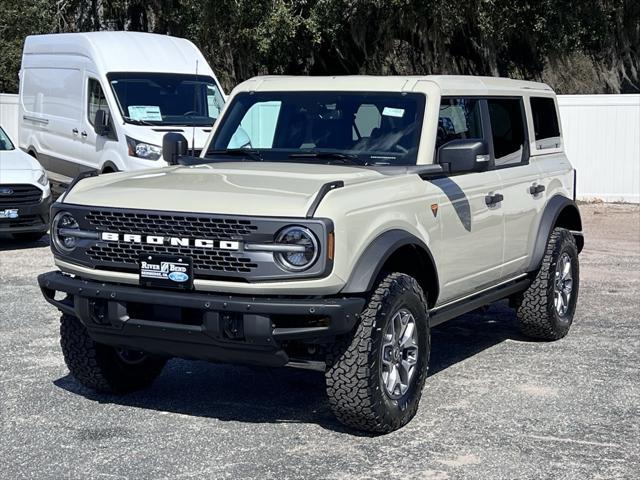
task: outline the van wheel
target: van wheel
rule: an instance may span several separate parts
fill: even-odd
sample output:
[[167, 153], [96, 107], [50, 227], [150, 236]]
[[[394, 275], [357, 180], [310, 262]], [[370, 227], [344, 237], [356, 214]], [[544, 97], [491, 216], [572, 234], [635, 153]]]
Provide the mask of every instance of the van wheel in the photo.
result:
[[572, 323], [577, 300], [579, 285], [579, 271], [578, 252], [574, 237], [568, 230], [561, 228], [555, 228], [549, 238], [542, 264], [531, 285], [521, 295], [516, 298], [516, 308], [518, 323], [521, 332], [529, 337], [547, 340], [556, 340], [566, 336]]
[[427, 372], [430, 347], [427, 305], [424, 293], [414, 278], [401, 273], [391, 273], [380, 281], [362, 314], [356, 331], [340, 339], [334, 344], [327, 360], [326, 383], [330, 406], [339, 421], [351, 428], [372, 432], [391, 432], [403, 426], [413, 418], [417, 410]]
[[121, 349], [94, 342], [90, 337], [86, 329], [76, 317], [62, 314], [60, 331], [61, 337], [61, 345], [65, 362], [71, 374], [84, 386], [100, 392], [111, 393], [124, 393], [142, 389], [149, 386], [160, 374], [167, 360], [151, 356], [143, 352]]

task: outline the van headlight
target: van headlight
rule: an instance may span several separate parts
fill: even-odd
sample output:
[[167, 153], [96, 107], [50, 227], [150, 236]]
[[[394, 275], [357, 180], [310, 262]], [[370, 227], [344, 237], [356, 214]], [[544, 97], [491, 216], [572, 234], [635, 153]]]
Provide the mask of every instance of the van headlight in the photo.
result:
[[69, 212], [61, 211], [54, 218], [51, 227], [51, 238], [57, 250], [63, 253], [71, 253], [76, 247], [78, 237], [72, 234], [74, 230], [79, 230], [79, 226], [76, 220]]
[[288, 226], [279, 231], [276, 237], [276, 244], [281, 245], [286, 245], [299, 246], [300, 248], [290, 251], [275, 252], [274, 256], [280, 267], [286, 270], [296, 272], [302, 271], [307, 269], [313, 265], [319, 256], [319, 246], [318, 241], [314, 234], [307, 228], [300, 226]]
[[38, 171], [36, 172], [37, 178], [36, 182], [45, 188], [48, 184], [48, 178], [45, 172], [43, 171]]
[[162, 152], [162, 148], [159, 146], [151, 144], [136, 140], [130, 137], [126, 136], [126, 139], [128, 147], [128, 152], [129, 156], [140, 158], [148, 160], [158, 160], [161, 156]]

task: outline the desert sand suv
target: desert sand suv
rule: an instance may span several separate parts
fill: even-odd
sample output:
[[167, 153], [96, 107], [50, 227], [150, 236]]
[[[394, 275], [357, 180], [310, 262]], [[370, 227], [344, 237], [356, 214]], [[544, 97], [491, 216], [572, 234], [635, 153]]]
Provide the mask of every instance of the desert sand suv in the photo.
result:
[[261, 77], [244, 82], [235, 89], [199, 158], [184, 156], [186, 141], [178, 134], [166, 134], [163, 155], [175, 165], [156, 170], [95, 176], [74, 183], [52, 208], [52, 248], [59, 271], [38, 277], [45, 298], [62, 312], [61, 343], [68, 369], [82, 384], [100, 391], [124, 392], [149, 386], [172, 356], [256, 365], [320, 368], [325, 372], [329, 402], [339, 420], [360, 430], [387, 432], [405, 425], [416, 413], [427, 371], [432, 326], [499, 299], [508, 298], [524, 334], [551, 341], [566, 336], [573, 319], [578, 291], [578, 254], [583, 244], [580, 215], [575, 203], [575, 173], [564, 152], [555, 95], [545, 84], [490, 78], [433, 76], [429, 77]]

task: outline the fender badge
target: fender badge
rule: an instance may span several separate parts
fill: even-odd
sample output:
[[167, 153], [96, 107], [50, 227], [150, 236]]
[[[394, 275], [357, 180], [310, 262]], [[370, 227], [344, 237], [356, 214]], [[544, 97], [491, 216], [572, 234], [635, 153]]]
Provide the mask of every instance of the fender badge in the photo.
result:
[[437, 217], [438, 208], [438, 204], [431, 204], [431, 207], [430, 207], [434, 217]]

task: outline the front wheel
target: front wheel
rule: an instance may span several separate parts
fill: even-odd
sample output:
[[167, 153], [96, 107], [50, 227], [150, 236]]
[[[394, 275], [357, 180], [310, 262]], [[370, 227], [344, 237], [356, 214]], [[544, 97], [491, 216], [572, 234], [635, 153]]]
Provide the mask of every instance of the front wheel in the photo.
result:
[[329, 357], [326, 375], [327, 392], [332, 410], [338, 419], [347, 426], [370, 432], [391, 432], [403, 426], [413, 418], [417, 410], [427, 372], [430, 349], [430, 341], [426, 297], [415, 279], [405, 274], [391, 273], [380, 281], [361, 316], [359, 324], [355, 332], [337, 341]]
[[118, 348], [94, 342], [90, 337], [86, 329], [77, 318], [64, 314], [61, 318], [61, 345], [65, 362], [70, 372], [82, 385], [100, 392], [111, 393], [124, 393], [142, 389], [149, 386], [161, 372], [166, 362], [163, 358], [154, 357], [142, 352]]

